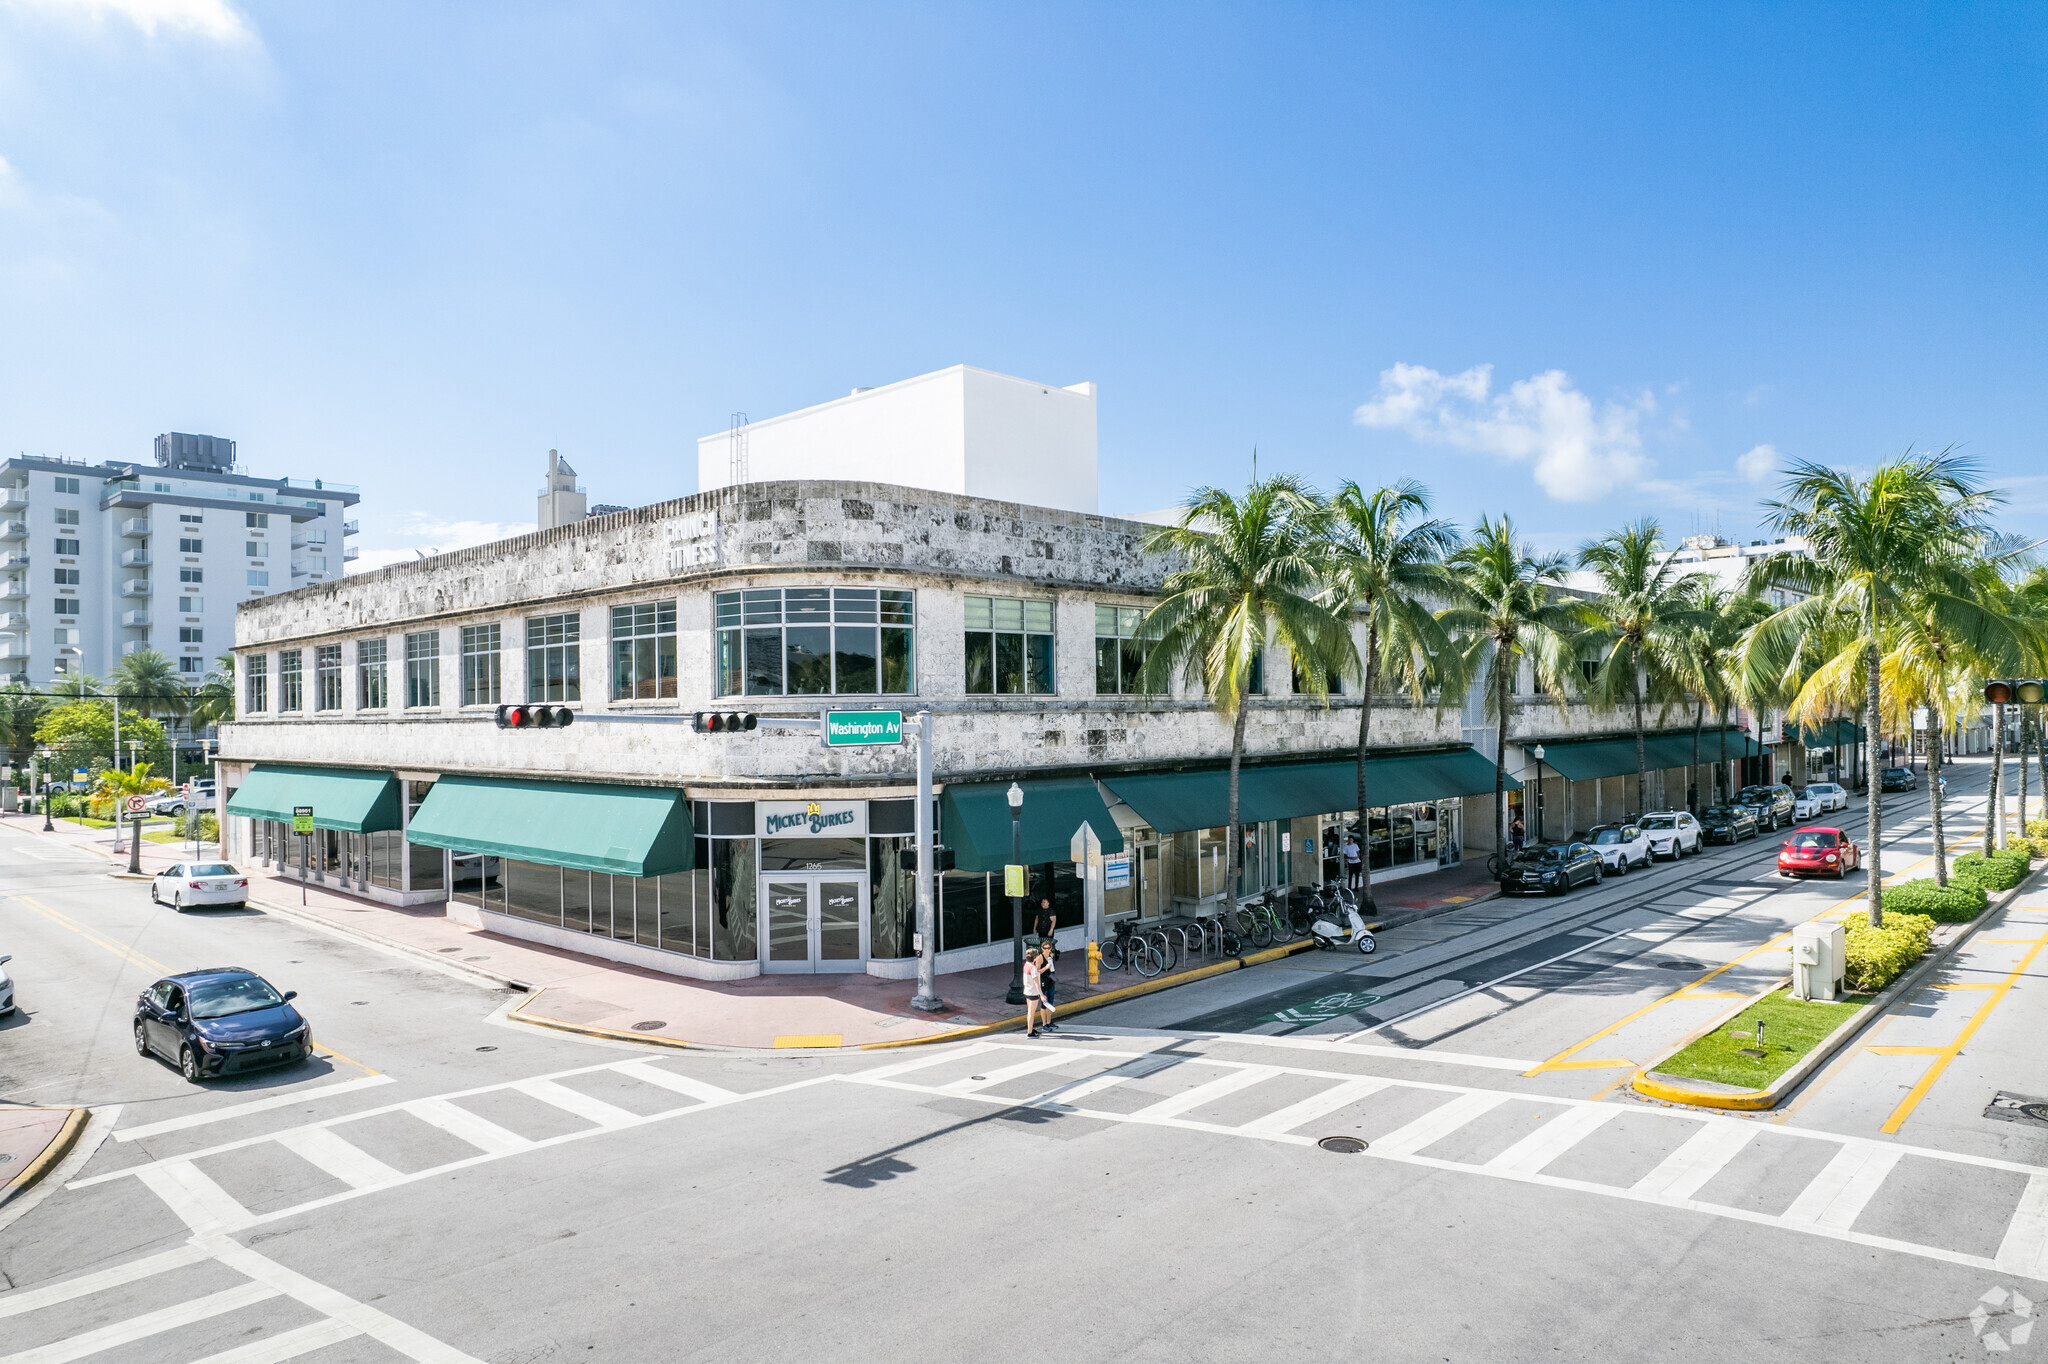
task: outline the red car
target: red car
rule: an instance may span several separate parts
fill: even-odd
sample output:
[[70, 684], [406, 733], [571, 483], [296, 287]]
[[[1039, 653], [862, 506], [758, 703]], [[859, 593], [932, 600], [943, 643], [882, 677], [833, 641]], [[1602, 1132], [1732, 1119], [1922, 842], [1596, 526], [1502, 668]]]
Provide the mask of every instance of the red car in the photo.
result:
[[1780, 875], [1790, 877], [1805, 875], [1826, 875], [1840, 879], [1850, 871], [1860, 868], [1860, 848], [1841, 829], [1826, 827], [1806, 827], [1798, 830], [1782, 844], [1777, 866]]

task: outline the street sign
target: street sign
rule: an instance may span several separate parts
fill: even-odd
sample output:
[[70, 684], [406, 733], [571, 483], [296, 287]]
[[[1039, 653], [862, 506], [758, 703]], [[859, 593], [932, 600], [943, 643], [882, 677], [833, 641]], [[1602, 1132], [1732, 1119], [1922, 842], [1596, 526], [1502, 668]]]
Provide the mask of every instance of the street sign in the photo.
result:
[[820, 729], [823, 744], [827, 747], [899, 744], [903, 741], [903, 716], [901, 711], [864, 710], [860, 711], [826, 711], [822, 713]]
[[72, 780], [76, 783], [82, 784], [88, 781], [89, 775], [87, 769], [74, 769], [72, 775]]
[[297, 806], [294, 808], [293, 833], [301, 835], [309, 835], [314, 832], [314, 811], [312, 806]]
[[127, 795], [123, 802], [126, 812], [132, 815], [139, 815], [147, 812], [148, 798], [143, 795]]
[[1005, 887], [1004, 896], [1009, 897], [1022, 897], [1028, 893], [1027, 876], [1027, 867], [1017, 864], [1009, 864], [1004, 867], [1005, 879]]
[[1131, 884], [1133, 855], [1129, 853], [1108, 855], [1104, 859], [1105, 880], [1104, 890], [1128, 890]]

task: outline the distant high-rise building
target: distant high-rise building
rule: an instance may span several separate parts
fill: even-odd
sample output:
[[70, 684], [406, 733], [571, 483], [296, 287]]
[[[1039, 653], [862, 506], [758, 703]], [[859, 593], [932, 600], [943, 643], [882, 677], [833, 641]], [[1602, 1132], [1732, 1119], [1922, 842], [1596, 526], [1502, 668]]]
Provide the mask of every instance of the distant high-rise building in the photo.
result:
[[588, 517], [587, 492], [576, 484], [576, 471], [552, 449], [548, 453], [546, 482], [538, 497], [538, 529], [547, 530], [583, 521]]

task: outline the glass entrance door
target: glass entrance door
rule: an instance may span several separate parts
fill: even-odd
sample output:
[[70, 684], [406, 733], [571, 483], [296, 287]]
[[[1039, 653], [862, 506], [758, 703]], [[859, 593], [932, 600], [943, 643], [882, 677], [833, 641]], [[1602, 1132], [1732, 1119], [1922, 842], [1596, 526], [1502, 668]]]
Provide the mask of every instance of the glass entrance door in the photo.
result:
[[866, 882], [842, 876], [791, 876], [763, 877], [762, 913], [764, 917], [762, 969], [766, 972], [809, 973], [862, 971], [869, 953], [866, 938]]

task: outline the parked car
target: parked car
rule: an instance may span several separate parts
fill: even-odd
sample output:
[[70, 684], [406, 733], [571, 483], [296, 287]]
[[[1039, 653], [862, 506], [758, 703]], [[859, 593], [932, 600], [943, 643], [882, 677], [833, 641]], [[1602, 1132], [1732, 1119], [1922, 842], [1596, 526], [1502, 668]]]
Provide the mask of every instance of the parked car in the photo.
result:
[[1881, 790], [1886, 792], [1897, 791], [1909, 791], [1917, 788], [1917, 776], [1910, 768], [1900, 767], [1884, 768], [1881, 779]]
[[14, 984], [11, 977], [5, 969], [7, 963], [12, 960], [11, 954], [0, 954], [0, 1017], [12, 1016], [16, 1008]]
[[1699, 822], [1691, 813], [1684, 811], [1666, 811], [1647, 814], [1639, 825], [1649, 841], [1652, 855], [1676, 860], [1690, 853], [1695, 854], [1704, 849], [1704, 832]]
[[213, 862], [171, 865], [153, 879], [151, 895], [154, 903], [170, 905], [180, 912], [191, 906], [246, 906], [248, 878], [230, 864]]
[[261, 976], [240, 968], [211, 968], [162, 978], [138, 997], [133, 1026], [138, 1055], [157, 1055], [177, 1065], [187, 1080], [194, 1081], [308, 1059], [313, 1049], [309, 1024], [291, 1004], [297, 991], [278, 992]]
[[1741, 840], [1758, 836], [1759, 828], [1753, 811], [1746, 807], [1737, 805], [1711, 807], [1702, 813], [1700, 819], [1705, 843], [1725, 842], [1731, 845]]
[[1604, 876], [1604, 862], [1600, 855], [1585, 843], [1543, 845], [1526, 848], [1516, 854], [1505, 871], [1502, 888], [1503, 895], [1534, 893], [1560, 894], [1580, 883], [1598, 884]]
[[1826, 811], [1826, 803], [1824, 797], [1813, 793], [1809, 790], [1795, 793], [1793, 817], [1796, 822], [1816, 817]]
[[1617, 874], [1626, 874], [1633, 866], [1648, 866], [1652, 858], [1651, 841], [1637, 824], [1600, 826], [1589, 832], [1589, 842], [1609, 870]]
[[[188, 803], [182, 791], [171, 791], [151, 798], [146, 807], [149, 813], [154, 815], [179, 816], [185, 812]], [[213, 807], [212, 791], [202, 788], [195, 792], [190, 804], [200, 810], [209, 810]]]
[[1779, 874], [1788, 878], [1809, 875], [1825, 875], [1840, 879], [1850, 871], [1860, 868], [1860, 847], [1841, 829], [1815, 826], [1802, 828], [1782, 844], [1777, 864]]
[[1805, 792], [1809, 797], [1818, 795], [1824, 802], [1821, 808], [1823, 814], [1847, 809], [1849, 801], [1849, 793], [1842, 785], [1832, 782], [1815, 782], [1808, 785]]
[[1760, 830], [1773, 832], [1786, 825], [1794, 822], [1794, 798], [1790, 787], [1781, 785], [1755, 785], [1742, 788], [1737, 794], [1733, 804], [1751, 810]]

